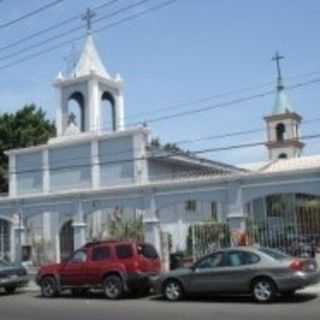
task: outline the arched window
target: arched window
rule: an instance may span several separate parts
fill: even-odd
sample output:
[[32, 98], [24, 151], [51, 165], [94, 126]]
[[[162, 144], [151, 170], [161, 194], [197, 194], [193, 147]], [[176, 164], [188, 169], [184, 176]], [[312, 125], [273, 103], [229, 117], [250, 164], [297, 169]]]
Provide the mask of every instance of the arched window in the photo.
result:
[[285, 130], [286, 132], [285, 125], [283, 123], [279, 123], [276, 127], [276, 135], [277, 141], [283, 141], [285, 138]]
[[102, 102], [101, 107], [102, 108], [101, 113], [101, 129], [104, 131], [115, 131], [116, 129], [115, 108], [115, 100], [113, 96], [113, 95], [106, 91], [106, 92], [103, 93], [101, 98]]
[[287, 159], [288, 157], [289, 156], [285, 153], [281, 153], [278, 158], [281, 159]]
[[75, 92], [69, 97], [68, 102], [68, 119], [70, 115], [70, 114], [74, 114], [75, 118], [75, 124], [79, 127], [80, 131], [84, 131], [85, 129], [84, 99], [84, 97], [82, 93], [79, 92]]

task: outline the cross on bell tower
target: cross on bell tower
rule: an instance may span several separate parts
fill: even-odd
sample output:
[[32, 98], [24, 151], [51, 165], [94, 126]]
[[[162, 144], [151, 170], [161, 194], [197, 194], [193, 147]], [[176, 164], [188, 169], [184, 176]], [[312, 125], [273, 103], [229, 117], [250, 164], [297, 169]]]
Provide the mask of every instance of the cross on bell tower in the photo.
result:
[[282, 90], [284, 88], [282, 80], [282, 76], [281, 69], [280, 61], [286, 57], [280, 55], [278, 51], [274, 54], [276, 55], [272, 57], [272, 61], [275, 61], [277, 70], [277, 88], [278, 90]]
[[92, 30], [92, 20], [96, 15], [96, 13], [92, 10], [89, 8], [86, 11], [86, 13], [82, 15], [82, 21], [83, 19], [86, 23], [87, 31], [88, 34], [90, 34]]

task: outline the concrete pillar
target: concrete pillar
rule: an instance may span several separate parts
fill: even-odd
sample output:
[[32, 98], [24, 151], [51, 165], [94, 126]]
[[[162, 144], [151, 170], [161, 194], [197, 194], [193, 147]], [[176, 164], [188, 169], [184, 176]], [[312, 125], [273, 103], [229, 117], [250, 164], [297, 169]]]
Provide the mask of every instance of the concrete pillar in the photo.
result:
[[50, 191], [50, 183], [49, 164], [49, 153], [48, 149], [44, 149], [42, 153], [43, 174], [42, 176], [43, 178], [43, 192], [45, 193], [49, 193]]
[[12, 154], [10, 154], [9, 159], [9, 196], [11, 197], [15, 197], [17, 194], [17, 183], [16, 164], [16, 155]]
[[143, 217], [144, 229], [144, 234], [145, 242], [152, 244], [155, 248], [160, 256], [160, 258], [162, 254], [161, 241], [161, 235], [160, 222], [157, 216], [157, 210], [155, 201], [153, 195], [150, 194], [145, 197], [145, 213]]
[[124, 98], [122, 94], [120, 94], [115, 97], [115, 104], [116, 104], [115, 108], [116, 126], [116, 131], [123, 131], [124, 129], [125, 124], [124, 121]]
[[81, 200], [79, 200], [77, 204], [77, 213], [75, 217], [75, 219], [73, 223], [74, 233], [74, 249], [76, 250], [80, 248], [84, 245], [86, 244], [86, 231], [87, 225], [84, 220], [84, 216], [83, 207]]
[[227, 219], [227, 222], [229, 226], [231, 234], [231, 245], [236, 246], [243, 245], [246, 238], [246, 221], [247, 217], [244, 209], [244, 205], [242, 197], [242, 190], [240, 182], [231, 182], [228, 187], [228, 193], [227, 200], [225, 204], [225, 211]]
[[56, 89], [56, 93], [58, 104], [57, 102], [56, 113], [56, 130], [57, 136], [62, 136], [63, 134], [64, 129], [63, 122], [63, 102], [64, 104], [63, 98], [62, 91], [60, 86], [57, 86]]
[[98, 147], [99, 149], [99, 144], [97, 140], [95, 140], [91, 142], [91, 161], [92, 165], [91, 167], [92, 185], [93, 189], [98, 189], [100, 186], [100, 173], [99, 152]]
[[88, 110], [86, 114], [89, 118], [89, 128], [86, 128], [86, 130], [91, 131], [97, 131], [101, 130], [101, 113], [100, 106], [99, 91], [99, 87], [97, 79], [93, 78], [89, 80], [89, 83], [87, 105], [84, 107]]
[[22, 223], [21, 223], [14, 225], [13, 229], [14, 231], [15, 252], [15, 259], [14, 259], [16, 263], [21, 263], [22, 261], [22, 248], [25, 244], [25, 229]]

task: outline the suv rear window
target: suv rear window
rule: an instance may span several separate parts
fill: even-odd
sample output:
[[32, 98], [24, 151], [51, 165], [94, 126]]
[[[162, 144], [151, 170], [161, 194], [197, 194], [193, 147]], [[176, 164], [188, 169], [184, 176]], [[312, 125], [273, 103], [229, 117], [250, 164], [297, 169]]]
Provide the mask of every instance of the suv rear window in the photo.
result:
[[137, 247], [138, 254], [144, 256], [145, 258], [152, 259], [157, 259], [158, 257], [157, 251], [155, 249], [152, 245], [146, 244], [139, 244]]
[[92, 260], [95, 261], [101, 261], [109, 259], [111, 255], [111, 252], [109, 247], [96, 247], [98, 248], [94, 248], [92, 254]]
[[133, 252], [132, 247], [131, 245], [119, 245], [115, 247], [116, 251], [116, 254], [119, 259], [124, 259], [131, 258], [133, 256]]

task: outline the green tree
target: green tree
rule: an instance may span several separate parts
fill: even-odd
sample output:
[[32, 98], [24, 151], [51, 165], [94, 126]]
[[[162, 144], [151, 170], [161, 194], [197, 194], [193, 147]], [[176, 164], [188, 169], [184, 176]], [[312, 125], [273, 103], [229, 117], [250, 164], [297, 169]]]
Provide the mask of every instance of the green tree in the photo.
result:
[[54, 123], [46, 118], [46, 114], [42, 109], [37, 107], [33, 104], [24, 106], [21, 110], [19, 110], [15, 113], [6, 113], [0, 114], [0, 192], [8, 192], [8, 161], [7, 157], [4, 153], [4, 151], [11, 149], [28, 147], [46, 143], [50, 137], [55, 136], [55, 128]]

